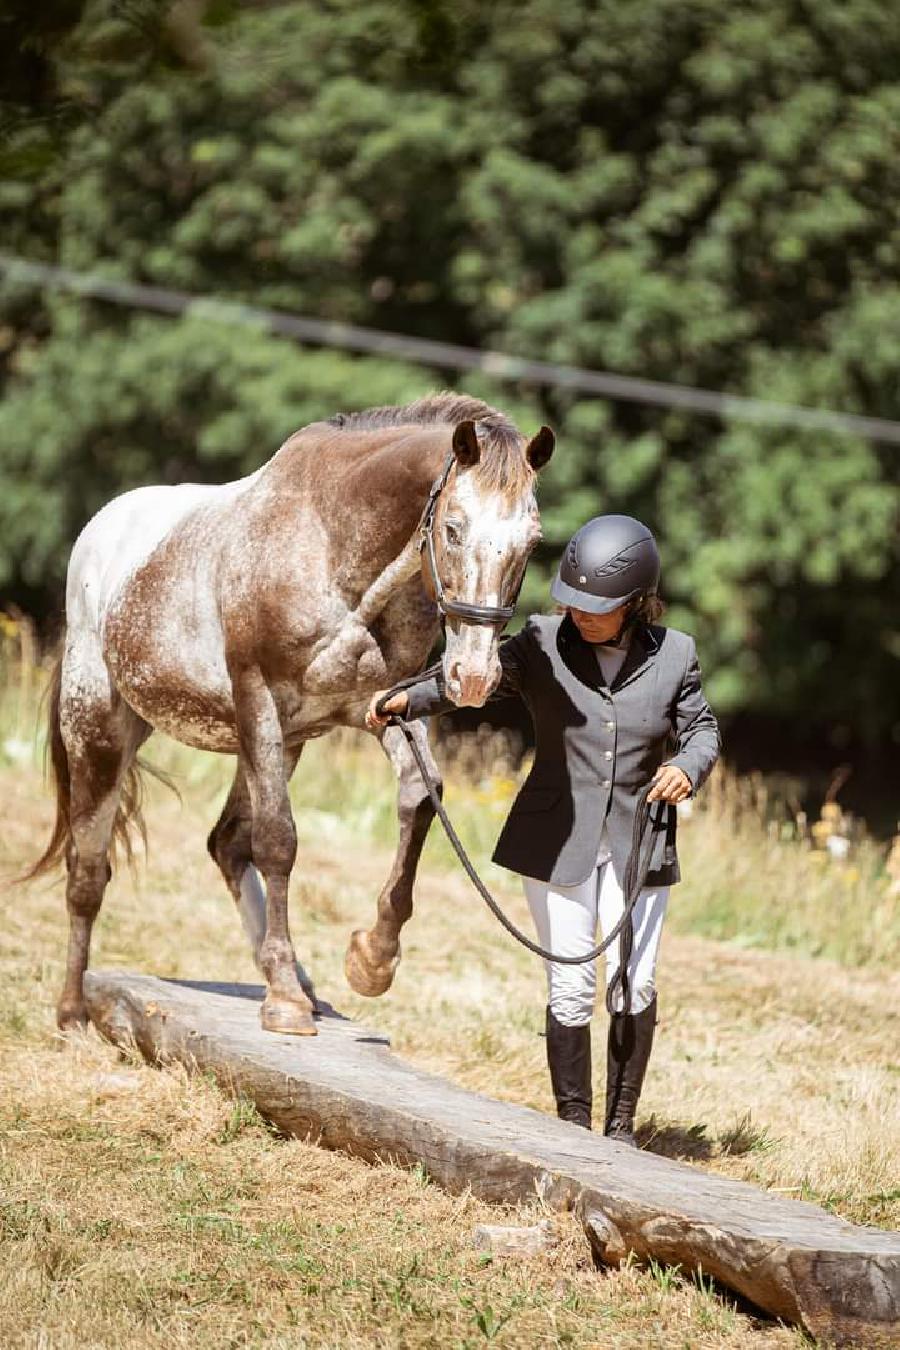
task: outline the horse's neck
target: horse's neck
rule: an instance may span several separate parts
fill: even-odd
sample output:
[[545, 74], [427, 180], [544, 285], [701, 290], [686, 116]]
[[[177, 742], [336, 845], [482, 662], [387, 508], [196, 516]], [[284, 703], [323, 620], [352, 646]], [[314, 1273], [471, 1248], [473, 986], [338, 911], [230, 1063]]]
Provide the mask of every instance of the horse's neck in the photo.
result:
[[[292, 437], [262, 471], [259, 488], [280, 503], [294, 502], [297, 511], [314, 510], [329, 538], [333, 580], [346, 594], [360, 587], [364, 592], [387, 569], [398, 562], [400, 576], [417, 551], [417, 529], [432, 486], [445, 462], [451, 432], [445, 427], [391, 427], [368, 431], [343, 430], [316, 424]], [[364, 557], [360, 551], [360, 540], [365, 542]], [[280, 515], [286, 523], [289, 513]]]
[[[343, 432], [315, 456], [314, 446], [306, 444], [303, 462], [295, 464], [291, 490], [299, 503], [312, 503], [328, 540], [330, 588], [348, 608], [341, 613], [340, 605], [324, 623], [303, 678], [306, 692], [326, 691], [358, 677], [367, 660], [382, 660], [372, 629], [386, 607], [421, 570], [418, 526], [433, 482], [446, 453], [447, 433], [410, 436], [404, 427], [372, 433]], [[421, 661], [434, 637], [425, 626], [422, 652], [412, 651], [412, 665]], [[400, 621], [409, 642], [409, 623]]]
[[444, 465], [449, 443], [448, 427], [395, 427], [353, 432], [315, 424], [292, 437], [263, 471], [259, 488], [278, 504], [279, 528], [295, 529], [297, 517], [312, 509], [328, 540], [329, 584], [352, 606], [341, 622], [341, 633], [329, 633], [324, 646], [366, 631], [393, 597], [422, 570], [418, 527], [433, 484]]

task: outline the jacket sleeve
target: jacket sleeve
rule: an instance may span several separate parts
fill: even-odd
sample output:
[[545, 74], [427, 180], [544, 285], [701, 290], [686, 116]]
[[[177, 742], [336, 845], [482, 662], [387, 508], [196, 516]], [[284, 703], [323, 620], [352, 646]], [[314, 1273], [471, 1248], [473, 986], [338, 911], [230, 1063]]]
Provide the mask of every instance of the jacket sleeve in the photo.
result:
[[695, 794], [710, 774], [720, 753], [721, 741], [717, 720], [705, 698], [701, 685], [701, 672], [695, 644], [691, 639], [685, 671], [675, 707], [676, 751], [666, 762], [683, 770], [690, 780]]
[[[519, 633], [499, 644], [498, 653], [502, 672], [500, 682], [486, 701], [490, 702], [521, 693], [526, 678], [528, 655], [532, 640], [527, 623]], [[442, 669], [436, 676], [413, 685], [408, 689], [408, 705], [405, 720], [442, 714], [457, 707], [446, 695]]]

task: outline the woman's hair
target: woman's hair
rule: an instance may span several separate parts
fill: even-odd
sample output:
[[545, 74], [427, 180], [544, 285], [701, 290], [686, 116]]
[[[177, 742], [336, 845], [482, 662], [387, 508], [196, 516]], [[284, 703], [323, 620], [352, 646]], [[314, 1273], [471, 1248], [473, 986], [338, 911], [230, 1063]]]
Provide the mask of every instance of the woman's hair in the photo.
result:
[[655, 593], [650, 595], [642, 596], [631, 611], [629, 617], [646, 624], [653, 624], [659, 622], [666, 610], [665, 602]]
[[[665, 613], [666, 607], [665, 603], [656, 593], [640, 597], [637, 601], [632, 603], [628, 616], [628, 621], [649, 624], [658, 623]], [[556, 604], [554, 612], [558, 614], [566, 614], [571, 606]]]

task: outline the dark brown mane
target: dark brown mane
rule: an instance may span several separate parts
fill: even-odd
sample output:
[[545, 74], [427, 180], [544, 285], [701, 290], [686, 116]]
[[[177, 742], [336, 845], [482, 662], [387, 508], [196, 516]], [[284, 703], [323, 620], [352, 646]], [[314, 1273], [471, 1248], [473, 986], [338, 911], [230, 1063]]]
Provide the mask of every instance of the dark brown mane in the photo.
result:
[[525, 459], [523, 437], [505, 414], [480, 399], [446, 390], [402, 406], [384, 406], [347, 414], [338, 414], [329, 420], [330, 424], [350, 431], [412, 425], [432, 426], [445, 424], [452, 428], [462, 421], [474, 421], [483, 453], [476, 474], [485, 487], [511, 495], [522, 491], [529, 480], [530, 470]]

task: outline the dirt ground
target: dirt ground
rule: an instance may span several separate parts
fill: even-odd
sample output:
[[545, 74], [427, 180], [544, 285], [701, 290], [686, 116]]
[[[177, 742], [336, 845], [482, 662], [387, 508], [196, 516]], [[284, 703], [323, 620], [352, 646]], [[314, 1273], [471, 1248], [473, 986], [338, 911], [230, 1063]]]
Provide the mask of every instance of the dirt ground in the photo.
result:
[[[598, 1347], [800, 1347], [803, 1333], [755, 1316], [705, 1281], [663, 1268], [595, 1272], [575, 1220], [554, 1215], [559, 1244], [553, 1258], [505, 1263], [475, 1252], [471, 1233], [477, 1222], [534, 1222], [539, 1203], [512, 1214], [469, 1197], [446, 1197], [419, 1173], [369, 1165], [274, 1136], [246, 1103], [230, 1101], [206, 1080], [126, 1062], [92, 1033], [62, 1045], [54, 1033], [52, 1009], [61, 978], [66, 926], [61, 886], [3, 889], [0, 943], [0, 1340], [5, 1345], [386, 1347], [561, 1346]], [[664, 937], [659, 986], [661, 1021], [640, 1116], [642, 1140], [653, 1150], [824, 1205], [854, 1221], [900, 1228], [900, 976], [669, 934]], [[384, 846], [348, 834], [331, 814], [312, 812], [298, 820], [302, 846], [291, 897], [297, 949], [328, 1001], [389, 1033], [397, 1052], [470, 1088], [551, 1111], [543, 1044], [543, 975], [538, 961], [509, 943], [460, 874], [441, 869], [428, 852], [395, 986], [375, 1003], [348, 990], [341, 969], [350, 928], [369, 923], [390, 856]], [[188, 783], [184, 805], [154, 789], [148, 810], [152, 851], [147, 866], [114, 878], [96, 933], [94, 963], [192, 978], [256, 979], [232, 904], [203, 846], [221, 786]], [[36, 771], [21, 767], [0, 770], [4, 816], [1, 867], [5, 875], [36, 855], [52, 812]], [[528, 923], [520, 895], [492, 871], [515, 920]], [[602, 1090], [603, 1024], [598, 1015], [595, 1037], [596, 1090]]]

